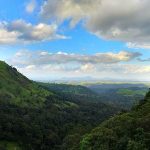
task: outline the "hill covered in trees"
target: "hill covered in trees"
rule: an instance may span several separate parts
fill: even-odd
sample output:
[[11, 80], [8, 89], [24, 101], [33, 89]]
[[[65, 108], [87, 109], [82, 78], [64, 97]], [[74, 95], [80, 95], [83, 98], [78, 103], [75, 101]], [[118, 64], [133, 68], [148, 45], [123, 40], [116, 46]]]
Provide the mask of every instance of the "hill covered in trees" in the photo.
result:
[[145, 95], [148, 91], [148, 86], [142, 83], [103, 83], [99, 84], [99, 83], [94, 84], [89, 84], [89, 86], [88, 83], [84, 86], [86, 86], [91, 90], [99, 95], [100, 98], [99, 98], [101, 102], [108, 103], [111, 105], [117, 106], [127, 110], [131, 109], [133, 105], [139, 104], [138, 103], [139, 101], [143, 99]]
[[[3, 150], [57, 150], [69, 150], [72, 145], [74, 145], [78, 147], [80, 141], [83, 135], [87, 133], [103, 121], [107, 119], [120, 111], [119, 109], [102, 103], [96, 100], [97, 95], [89, 89], [79, 86], [68, 86], [66, 85], [63, 91], [61, 89], [55, 90], [52, 84], [53, 90], [47, 86], [31, 81], [21, 74], [14, 68], [8, 65], [4, 62], [0, 61], [0, 134], [0, 149]], [[59, 88], [62, 86], [55, 86], [55, 88]]]
[[31, 81], [17, 71], [17, 69], [6, 64], [5, 62], [1, 61], [0, 62], [0, 102], [3, 103], [9, 103], [24, 107], [26, 106], [31, 107], [41, 107], [44, 103], [46, 101], [46, 97], [54, 94], [49, 91], [47, 91], [41, 88], [36, 84]]
[[78, 85], [61, 84], [53, 83], [38, 83], [41, 87], [47, 90], [49, 90], [64, 99], [68, 99], [72, 101], [85, 103], [89, 102], [93, 102], [98, 103], [96, 102], [105, 103], [100, 101], [102, 101], [102, 97], [101, 97], [95, 92], [88, 88], [84, 86]]
[[[4, 62], [0, 62], [0, 136], [0, 149], [3, 150], [73, 150], [149, 150], [150, 148], [150, 92], [148, 92], [143, 100], [136, 106], [132, 108], [132, 110], [126, 113], [120, 112], [120, 109], [107, 104], [102, 103], [99, 95], [87, 88], [82, 86], [79, 86], [60, 84], [36, 83], [28, 79], [17, 71], [16, 69], [8, 65]], [[123, 90], [118, 92], [124, 92]]]
[[104, 122], [99, 126], [91, 131], [88, 135], [87, 133], [80, 142], [80, 144], [78, 148], [82, 150], [150, 150], [150, 93], [149, 91], [146, 95], [145, 100], [141, 101], [139, 105], [133, 108], [130, 112], [117, 115]]

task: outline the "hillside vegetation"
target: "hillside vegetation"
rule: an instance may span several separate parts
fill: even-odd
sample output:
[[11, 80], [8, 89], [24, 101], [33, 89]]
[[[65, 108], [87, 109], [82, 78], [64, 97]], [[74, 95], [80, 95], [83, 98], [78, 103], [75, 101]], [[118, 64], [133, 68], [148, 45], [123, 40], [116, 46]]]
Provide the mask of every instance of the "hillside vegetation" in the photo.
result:
[[[144, 99], [138, 105], [133, 107], [132, 110], [126, 113], [121, 112], [118, 108], [102, 103], [99, 95], [87, 88], [82, 86], [78, 86], [61, 84], [57, 84], [37, 83], [30, 80], [21, 74], [14, 68], [1, 61], [0, 64], [0, 136], [0, 150], [150, 150], [150, 92], [147, 93]], [[121, 89], [119, 94], [134, 94], [127, 90], [126, 91]]]
[[130, 112], [119, 115], [117, 115], [104, 122], [99, 126], [91, 131], [89, 134], [85, 135], [83, 139], [81, 140], [79, 149], [82, 150], [150, 150], [150, 92], [148, 92], [143, 102], [142, 100], [141, 103]]
[[31, 107], [41, 107], [44, 103], [46, 99], [46, 96], [51, 95], [53, 94], [41, 88], [36, 84], [35, 84], [17, 71], [16, 68], [9, 66], [4, 62], [0, 61], [0, 101], [3, 101], [3, 103], [9, 103], [24, 107], [26, 106]]
[[[81, 87], [75, 86], [71, 88], [67, 85], [62, 85], [65, 92], [61, 92], [61, 90], [53, 90], [48, 87], [32, 81], [28, 79], [17, 71], [16, 69], [8, 65], [4, 62], [0, 62], [0, 134], [0, 149], [3, 150], [65, 150], [69, 150], [73, 144], [75, 149], [77, 148], [82, 137], [85, 134], [102, 122], [115, 114], [119, 112], [119, 109], [102, 103], [94, 100], [94, 93], [85, 87]], [[61, 85], [52, 85], [54, 89], [58, 89]]]
[[135, 105], [138, 104], [139, 101], [143, 99], [145, 95], [148, 91], [148, 85], [140, 83], [129, 83], [131, 84], [123, 83], [101, 83], [103, 84], [98, 84], [86, 85], [88, 88], [99, 95], [100, 99], [99, 99], [101, 102], [108, 103], [115, 106], [121, 107], [123, 109], [130, 110], [134, 104]]

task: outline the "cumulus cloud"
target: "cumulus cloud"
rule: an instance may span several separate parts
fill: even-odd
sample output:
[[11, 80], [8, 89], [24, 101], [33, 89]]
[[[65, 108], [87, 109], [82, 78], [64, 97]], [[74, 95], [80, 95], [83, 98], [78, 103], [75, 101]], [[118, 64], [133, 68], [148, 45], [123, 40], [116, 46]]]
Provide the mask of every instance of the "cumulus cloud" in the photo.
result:
[[6, 30], [4, 26], [6, 25], [6, 22], [2, 22], [4, 23], [0, 23], [0, 44], [5, 44], [10, 43], [11, 44], [16, 42], [17, 37], [21, 36], [20, 35], [20, 33], [15, 31], [8, 31], [7, 28]]
[[0, 44], [12, 44], [21, 42], [24, 43], [37, 42], [50, 40], [59, 39], [65, 39], [66, 37], [57, 33], [57, 30], [58, 28], [56, 24], [47, 25], [49, 24], [40, 23], [36, 25], [32, 25], [31, 23], [28, 23], [23, 20], [15, 20], [17, 21], [9, 22], [0, 22]]
[[78, 22], [82, 21], [84, 25], [89, 31], [98, 36], [105, 39], [121, 41], [133, 43], [132, 45], [136, 45], [137, 48], [139, 46], [145, 48], [150, 48], [150, 25], [149, 27], [150, 21], [150, 10], [149, 8], [150, 4], [150, 0], [132, 0], [128, 1], [120, 0], [112, 0], [114, 1], [106, 0], [54, 0], [56, 1], [50, 0], [46, 0], [41, 7], [41, 13], [42, 18], [47, 19], [55, 20], [56, 22], [61, 23], [65, 20], [70, 20], [70, 24], [73, 28]]
[[[126, 62], [139, 58], [140, 55], [141, 57], [141, 54], [137, 52], [121, 51], [117, 53], [108, 52], [106, 53], [98, 53], [91, 55], [73, 54], [66, 53], [62, 52], [54, 53], [49, 53], [45, 51], [32, 52], [25, 50], [23, 50], [16, 53], [14, 59], [12, 59], [13, 63], [16, 65], [19, 63], [19, 64], [23, 64], [19, 62], [26, 62], [25, 63], [24, 65], [37, 65], [56, 64], [65, 64], [69, 63], [88, 64], [101, 64], [101, 63], [105, 64], [109, 64], [121, 62]], [[89, 68], [89, 66], [84, 66], [84, 68]]]
[[137, 49], [141, 48], [142, 49], [150, 49], [150, 44], [148, 43], [140, 43], [142, 44], [128, 42], [126, 45], [128, 48], [132, 48]]
[[86, 18], [90, 15], [90, 13], [94, 12], [94, 9], [98, 8], [98, 7], [100, 0], [95, 0], [94, 2], [91, 0], [57, 0], [53, 1], [51, 0], [46, 0], [41, 8], [41, 13], [40, 11], [41, 16], [45, 19], [53, 19], [59, 23], [65, 20], [66, 19], [71, 19], [71, 24], [69, 25], [73, 26], [77, 24], [81, 19]]
[[[46, 80], [55, 79], [56, 81], [57, 77], [59, 79], [65, 77], [69, 77], [67, 78], [74, 77], [85, 77], [90, 76], [94, 78], [103, 79], [107, 79], [107, 78], [111, 79], [124, 80], [122, 79], [137, 80], [149, 80], [150, 72], [150, 66], [148, 65], [144, 65], [124, 64], [118, 64], [120, 63], [114, 64], [92, 64], [88, 63], [86, 64], [75, 65], [71, 64], [57, 64], [37, 65], [17, 66], [16, 66], [19, 71], [24, 74], [30, 78], [40, 80]], [[41, 75], [41, 72], [45, 72], [43, 73]], [[138, 73], [138, 77], [137, 75]]]
[[[140, 58], [141, 54], [136, 52], [122, 51], [115, 53], [110, 52], [104, 53], [98, 53], [91, 55], [73, 54], [64, 52], [50, 53], [46, 51], [35, 51], [21, 50], [16, 53], [14, 57], [9, 60], [9, 64], [11, 64], [19, 69], [20, 72], [31, 78], [38, 79], [42, 78], [43, 79], [57, 78], [66, 77], [77, 77], [90, 76], [100, 78], [108, 77], [111, 75], [112, 78], [119, 78], [123, 77], [125, 78], [129, 77], [132, 78], [132, 75], [135, 79], [135, 75], [138, 74], [138, 76], [142, 76], [142, 74], [150, 74], [150, 66], [147, 66], [135, 65], [131, 63], [135, 60]], [[45, 72], [42, 75], [41, 72]]]
[[35, 9], [37, 4], [36, 1], [37, 0], [31, 0], [26, 6], [26, 12], [31, 13], [33, 13]]

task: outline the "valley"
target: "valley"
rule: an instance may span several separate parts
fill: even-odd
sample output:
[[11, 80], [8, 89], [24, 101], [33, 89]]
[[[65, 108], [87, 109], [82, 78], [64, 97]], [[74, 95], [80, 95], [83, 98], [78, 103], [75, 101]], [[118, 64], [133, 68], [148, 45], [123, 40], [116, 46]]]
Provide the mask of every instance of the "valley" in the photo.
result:
[[[89, 131], [103, 121], [113, 115], [120, 112], [120, 109], [103, 103], [96, 100], [98, 98], [96, 94], [87, 88], [82, 86], [68, 86], [70, 85], [55, 86], [51, 84], [52, 89], [48, 86], [44, 84], [40, 84], [32, 81], [28, 79], [17, 71], [16, 69], [8, 65], [4, 62], [0, 62], [0, 79], [1, 83], [0, 96], [0, 132], [1, 130], [0, 139], [0, 144], [3, 149], [10, 150], [10, 145], [17, 145], [22, 149], [28, 149], [26, 150], [35, 149], [47, 150], [52, 149], [68, 149], [68, 146], [73, 142], [77, 144], [83, 135]], [[77, 142], [73, 140], [77, 138]], [[63, 90], [59, 89], [63, 87]]]
[[[108, 125], [114, 124], [118, 120], [118, 127], [123, 128], [120, 121], [127, 119], [129, 121], [130, 112], [126, 114], [122, 113], [128, 110], [134, 105], [135, 108], [131, 112], [133, 118], [137, 120], [139, 118], [134, 118], [136, 113], [143, 113], [139, 116], [144, 117], [142, 123], [139, 128], [143, 131], [148, 131], [149, 117], [149, 92], [144, 101], [139, 100], [144, 99], [144, 94], [147, 93], [148, 89], [145, 85], [137, 85], [123, 84], [117, 85], [113, 84], [109, 85], [88, 85], [84, 86], [80, 85], [74, 85], [50, 83], [33, 82], [21, 74], [14, 68], [8, 65], [4, 62], [0, 62], [0, 133], [0, 148], [3, 150], [43, 150], [78, 150], [76, 149], [86, 150], [90, 149], [97, 150], [101, 147], [103, 147], [107, 150], [109, 149], [106, 140], [103, 144], [98, 140], [103, 131], [104, 136], [101, 140], [103, 141], [105, 137], [105, 133], [110, 132], [109, 134], [113, 134], [109, 130], [116, 130], [112, 132], [120, 132]], [[90, 145], [94, 137], [96, 137], [94, 146]], [[145, 112], [141, 112], [140, 109], [144, 111], [142, 107], [146, 108]], [[135, 107], [134, 97], [136, 100], [137, 106]], [[113, 135], [110, 135], [106, 138], [112, 138]], [[143, 146], [147, 147], [147, 141]], [[100, 127], [96, 127], [101, 123]], [[143, 126], [146, 122], [147, 126]], [[139, 101], [141, 104], [138, 106]], [[132, 134], [134, 134], [134, 130]]]
[[127, 1], [123, 0], [0, 0], [0, 150], [150, 150], [150, 0], [131, 0]]

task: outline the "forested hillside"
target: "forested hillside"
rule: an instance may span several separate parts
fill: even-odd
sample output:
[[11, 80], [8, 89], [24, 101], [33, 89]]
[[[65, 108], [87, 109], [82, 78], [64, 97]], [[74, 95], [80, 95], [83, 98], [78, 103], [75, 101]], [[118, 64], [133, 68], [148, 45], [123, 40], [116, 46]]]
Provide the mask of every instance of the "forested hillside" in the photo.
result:
[[149, 150], [150, 148], [150, 92], [147, 93], [144, 100], [140, 101], [139, 105], [133, 107], [131, 111], [127, 113], [120, 112], [120, 109], [100, 102], [100, 98], [96, 93], [85, 87], [79, 86], [60, 84], [37, 83], [30, 80], [21, 74], [14, 68], [1, 61], [0, 63], [0, 134], [0, 149], [3, 150], [79, 150]]
[[39, 83], [40, 85], [54, 92], [59, 92], [69, 94], [84, 95], [88, 95], [92, 96], [90, 95], [96, 96], [96, 93], [87, 88], [83, 86], [77, 85], [62, 84], [52, 83]]
[[84, 136], [80, 143], [79, 149], [84, 150], [150, 150], [150, 92], [148, 92], [144, 100], [140, 102], [139, 106], [134, 107], [132, 111], [124, 114], [117, 115], [102, 123], [101, 125], [94, 129], [88, 134]]
[[94, 92], [88, 88], [83, 86], [77, 85], [62, 84], [48, 83], [38, 83], [41, 87], [47, 90], [49, 90], [64, 99], [68, 99], [72, 101], [85, 103], [90, 102], [95, 102], [95, 103], [103, 101], [101, 97], [95, 92]]
[[46, 97], [54, 94], [41, 88], [36, 84], [31, 81], [17, 71], [16, 68], [9, 66], [4, 62], [0, 61], [0, 102], [3, 103], [9, 103], [24, 107], [24, 106], [33, 107], [40, 107], [45, 104], [43, 103], [46, 101]]
[[109, 103], [109, 104], [123, 108], [128, 110], [132, 108], [132, 106], [138, 104], [139, 101], [143, 99], [145, 95], [148, 90], [148, 86], [142, 83], [103, 83], [101, 84], [89, 84], [85, 85], [91, 90], [99, 95], [101, 102]]
[[[104, 104], [93, 99], [94, 97], [94, 93], [88, 89], [82, 87], [78, 87], [66, 88], [68, 90], [73, 88], [77, 93], [73, 91], [71, 90], [71, 92], [66, 90], [66, 92], [71, 94], [66, 94], [58, 90], [55, 91], [31, 81], [21, 74], [14, 68], [8, 65], [4, 62], [0, 62], [0, 134], [0, 149], [3, 150], [61, 150], [68, 150], [74, 145], [75, 150], [78, 146], [80, 141], [83, 135], [87, 133], [103, 121], [107, 119], [120, 111], [120, 110], [109, 105]], [[78, 92], [82, 91], [80, 94]]]

